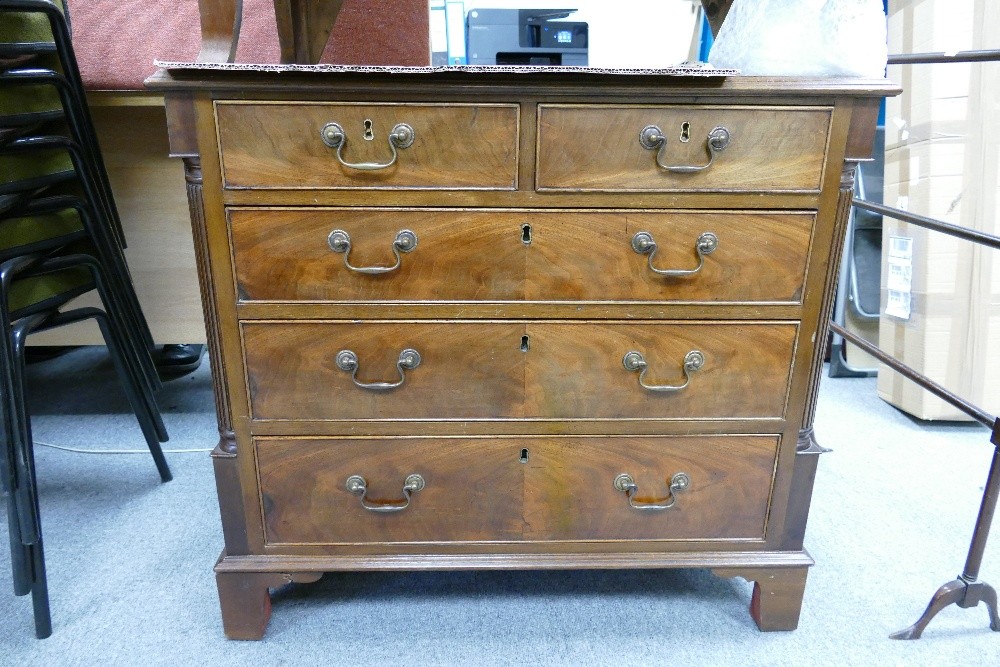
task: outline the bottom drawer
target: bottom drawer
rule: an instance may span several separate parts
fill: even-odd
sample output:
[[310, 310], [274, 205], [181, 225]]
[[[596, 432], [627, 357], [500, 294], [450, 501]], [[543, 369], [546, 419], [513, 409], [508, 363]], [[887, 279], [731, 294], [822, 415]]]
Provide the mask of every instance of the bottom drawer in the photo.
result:
[[326, 544], [479, 541], [674, 540], [763, 540], [779, 440], [778, 436], [710, 436], [448, 438], [312, 439], [256, 438], [255, 444], [267, 544]]

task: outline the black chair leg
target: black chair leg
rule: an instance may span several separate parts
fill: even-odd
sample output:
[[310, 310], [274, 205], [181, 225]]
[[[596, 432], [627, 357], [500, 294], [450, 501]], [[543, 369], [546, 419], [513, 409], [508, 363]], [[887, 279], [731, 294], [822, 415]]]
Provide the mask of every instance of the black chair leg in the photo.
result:
[[11, 561], [14, 595], [21, 596], [28, 594], [31, 590], [32, 583], [31, 574], [31, 555], [29, 551], [30, 547], [26, 547], [21, 540], [20, 534], [18, 512], [13, 494], [8, 494], [7, 499], [8, 529], [11, 554]]
[[40, 331], [86, 319], [95, 319], [100, 328], [123, 389], [138, 421], [162, 482], [172, 481], [172, 474], [166, 461], [160, 444], [159, 429], [163, 427], [162, 419], [153, 397], [145, 392], [137, 371], [129, 368], [126, 354], [122, 346], [122, 334], [105, 312], [99, 309], [86, 307], [54, 315], [36, 330]]
[[160, 445], [161, 439], [165, 440], [166, 431], [159, 411], [155, 405], [155, 398], [149, 397], [153, 402], [152, 406], [143, 400], [143, 390], [128, 371], [125, 366], [124, 352], [114, 334], [108, 316], [95, 308], [91, 315], [98, 323], [106, 342], [109, 352], [123, 388], [139, 422], [162, 482], [172, 481], [172, 475]]
[[30, 424], [23, 394], [24, 340], [27, 334], [47, 319], [46, 315], [35, 315], [26, 318], [9, 328], [9, 345], [7, 358], [10, 362], [10, 376], [13, 381], [10, 391], [13, 423], [10, 430], [19, 462], [17, 486], [13, 494], [20, 525], [20, 539], [28, 556], [27, 570], [30, 574], [30, 586], [37, 639], [44, 639], [51, 635], [52, 627], [45, 566], [41, 524]]
[[43, 640], [52, 634], [51, 615], [43, 548], [41, 533], [37, 542], [31, 546], [33, 581], [31, 591], [36, 637]]

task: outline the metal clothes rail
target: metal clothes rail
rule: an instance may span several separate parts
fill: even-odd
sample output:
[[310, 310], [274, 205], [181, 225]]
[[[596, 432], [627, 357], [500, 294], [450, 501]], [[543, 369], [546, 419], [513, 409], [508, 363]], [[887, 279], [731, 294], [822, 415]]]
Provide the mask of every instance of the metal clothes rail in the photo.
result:
[[[964, 569], [958, 578], [941, 586], [935, 593], [921, 617], [910, 627], [890, 635], [894, 639], [918, 639], [927, 625], [938, 612], [952, 604], [962, 608], [976, 607], [981, 602], [986, 603], [990, 616], [990, 628], [1000, 632], [1000, 621], [996, 590], [988, 584], [978, 579], [986, 544], [1000, 493], [1000, 419], [951, 392], [835, 322], [831, 322], [831, 330], [894, 370], [991, 429], [991, 442], [995, 449]], [[1000, 237], [858, 198], [853, 198], [853, 207], [870, 211], [991, 248], [1000, 249]], [[976, 50], [953, 53], [922, 53], [889, 55], [888, 64], [920, 64], [1000, 61], [1000, 50]]]

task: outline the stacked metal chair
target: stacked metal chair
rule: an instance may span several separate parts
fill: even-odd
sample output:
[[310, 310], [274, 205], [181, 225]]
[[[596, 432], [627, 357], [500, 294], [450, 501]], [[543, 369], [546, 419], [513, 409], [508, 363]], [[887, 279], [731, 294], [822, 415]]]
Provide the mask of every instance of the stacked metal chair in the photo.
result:
[[[31, 431], [23, 390], [25, 339], [32, 333], [91, 318], [98, 322], [126, 395], [136, 415], [162, 481], [172, 479], [160, 445], [168, 437], [154, 397], [161, 384], [152, 359], [153, 341], [134, 292], [123, 253], [124, 237], [87, 106], [70, 39], [69, 24], [63, 0], [0, 0], [0, 335], [0, 416], [3, 422], [0, 478], [7, 508], [15, 595], [32, 595], [36, 634], [41, 639], [52, 633]], [[95, 290], [104, 307], [65, 307], [75, 298]]]

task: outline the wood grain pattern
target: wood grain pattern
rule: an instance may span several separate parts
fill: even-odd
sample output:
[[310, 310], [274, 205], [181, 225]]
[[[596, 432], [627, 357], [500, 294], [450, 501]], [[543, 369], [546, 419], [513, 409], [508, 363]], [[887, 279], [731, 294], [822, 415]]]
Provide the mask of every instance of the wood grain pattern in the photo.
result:
[[[522, 466], [518, 461], [520, 447], [514, 443], [498, 446], [475, 440], [311, 440], [256, 439], [256, 446], [267, 543], [388, 542], [520, 539], [523, 532], [521, 509], [523, 490]], [[413, 473], [422, 475], [427, 487], [412, 494], [411, 507], [399, 512], [381, 514], [362, 508], [359, 497], [348, 492], [345, 485], [348, 476], [359, 475], [366, 479], [370, 502], [394, 502], [403, 500], [402, 488], [406, 477]]]
[[[400, 419], [443, 417], [520, 417], [523, 413], [523, 355], [519, 350], [524, 325], [488, 323], [270, 323], [244, 323], [243, 330], [252, 417], [256, 419]], [[418, 368], [406, 371], [404, 385], [392, 391], [374, 391], [355, 387], [350, 374], [337, 367], [334, 360], [339, 350], [354, 350], [359, 360], [358, 380], [362, 382], [394, 382], [400, 377], [395, 365], [402, 349], [415, 348], [423, 358]]]
[[[748, 418], [781, 417], [784, 413], [796, 328], [794, 324], [718, 323], [678, 324], [674, 323], [414, 322], [317, 323], [313, 322], [251, 322], [243, 325], [252, 411], [254, 419], [321, 420], [327, 419], [590, 418]], [[349, 374], [333, 363], [338, 351], [348, 348], [359, 355], [359, 381], [395, 381], [397, 356], [403, 348], [414, 348], [424, 357], [421, 366], [407, 373], [404, 385], [392, 391], [374, 391], [355, 387]], [[638, 386], [638, 373], [625, 370], [621, 359], [631, 350], [641, 351], [650, 365], [646, 383], [681, 385], [683, 359], [690, 350], [701, 350], [707, 361], [685, 390], [672, 393], [653, 392]]]
[[[569, 438], [520, 442], [529, 450], [525, 486], [525, 509], [526, 535], [532, 539], [584, 540], [589, 539], [707, 540], [763, 539], [778, 441], [774, 436], [710, 436], [679, 438]], [[691, 487], [677, 494], [675, 507], [660, 511], [632, 509], [625, 494], [615, 489], [613, 482], [618, 473], [630, 473], [638, 487], [635, 503], [662, 502], [668, 497], [669, 478], [680, 471], [689, 474]]]
[[[716, 107], [678, 106], [644, 107], [574, 106], [540, 105], [538, 121], [539, 133], [537, 157], [536, 190], [679, 191], [705, 190], [736, 191], [819, 191], [832, 114], [830, 108]], [[667, 138], [664, 165], [704, 165], [707, 161], [706, 138], [713, 128], [724, 125], [731, 133], [731, 144], [718, 154], [712, 167], [694, 174], [674, 174], [657, 167], [655, 150], [646, 150], [639, 142], [640, 132], [648, 125], [657, 125]], [[690, 139], [681, 143], [682, 123], [690, 123]]]
[[[582, 211], [407, 209], [230, 209], [229, 220], [237, 284], [243, 301], [574, 301], [799, 302], [805, 278], [806, 260], [815, 216], [811, 213], [692, 211]], [[348, 270], [341, 255], [331, 252], [326, 238], [333, 229], [347, 230], [353, 243], [349, 261], [356, 266], [390, 266], [395, 261], [390, 247], [399, 230], [412, 230], [419, 240], [416, 250], [403, 256], [399, 269], [389, 274], [365, 275]], [[704, 268], [696, 275], [679, 278], [659, 276], [649, 269], [647, 257], [633, 252], [630, 239], [637, 231], [649, 231], [658, 244], [654, 267], [689, 270], [697, 266], [696, 239], [708, 230], [719, 237], [719, 249], [706, 257]]]
[[[784, 213], [760, 211], [663, 211], [599, 211], [534, 214], [525, 220], [533, 226], [532, 243], [525, 249], [528, 259], [525, 300], [531, 301], [626, 301], [719, 303], [724, 302], [799, 302], [805, 278], [807, 253], [815, 215], [805, 212]], [[698, 264], [695, 242], [704, 231], [718, 235], [719, 247], [706, 257], [703, 269], [696, 274], [680, 278], [660, 276], [650, 270], [647, 256], [635, 253], [631, 245], [633, 235], [641, 231], [650, 232], [659, 247], [652, 265], [659, 269], [694, 269]]]
[[[516, 189], [518, 110], [517, 105], [321, 104], [258, 104], [218, 103], [216, 109], [225, 186], [229, 188], [347, 188], [354, 189], [393, 188]], [[392, 167], [374, 172], [343, 168], [336, 159], [336, 150], [326, 146], [319, 135], [322, 127], [331, 122], [339, 123], [348, 138], [343, 151], [345, 161], [388, 163], [392, 155], [387, 137], [397, 123], [406, 123], [414, 129], [414, 144], [399, 151], [398, 161]], [[371, 120], [374, 138], [368, 142], [364, 138], [364, 120]]]
[[[796, 331], [794, 324], [726, 323], [531, 323], [527, 327], [531, 349], [525, 356], [525, 414], [544, 417], [636, 418], [755, 418], [784, 416]], [[696, 349], [705, 355], [704, 367], [691, 375], [690, 384], [682, 391], [662, 393], [640, 387], [637, 373], [626, 370], [621, 362], [628, 351], [640, 351], [650, 367], [644, 380], [647, 384], [676, 386], [684, 383], [683, 361], [687, 353]]]
[[[268, 544], [320, 543], [560, 540], [700, 539], [723, 540], [763, 539], [777, 440], [775, 436], [717, 436], [713, 437], [600, 438], [434, 439], [256, 439], [256, 448]], [[613, 479], [624, 470], [637, 480], [640, 500], [666, 495], [665, 479], [682, 470], [691, 476], [691, 487], [678, 495], [676, 509], [654, 512], [633, 510], [624, 494], [613, 487]], [[370, 500], [401, 501], [403, 480], [413, 472], [425, 477], [426, 487], [413, 495], [407, 510], [383, 514], [361, 508], [360, 499], [346, 490], [346, 478], [357, 473], [367, 480]]]
[[[437, 209], [400, 210], [390, 209], [301, 209], [285, 210], [235, 209], [229, 215], [236, 278], [242, 300], [370, 301], [375, 300], [519, 300], [523, 298], [526, 260], [520, 226], [527, 216], [503, 211], [495, 213], [444, 211]], [[403, 255], [399, 269], [389, 274], [363, 275], [346, 268], [343, 255], [331, 251], [327, 236], [336, 228], [348, 232], [351, 240], [350, 263], [355, 266], [391, 266], [395, 260], [391, 247], [398, 231], [411, 229], [418, 238], [416, 249]]]

